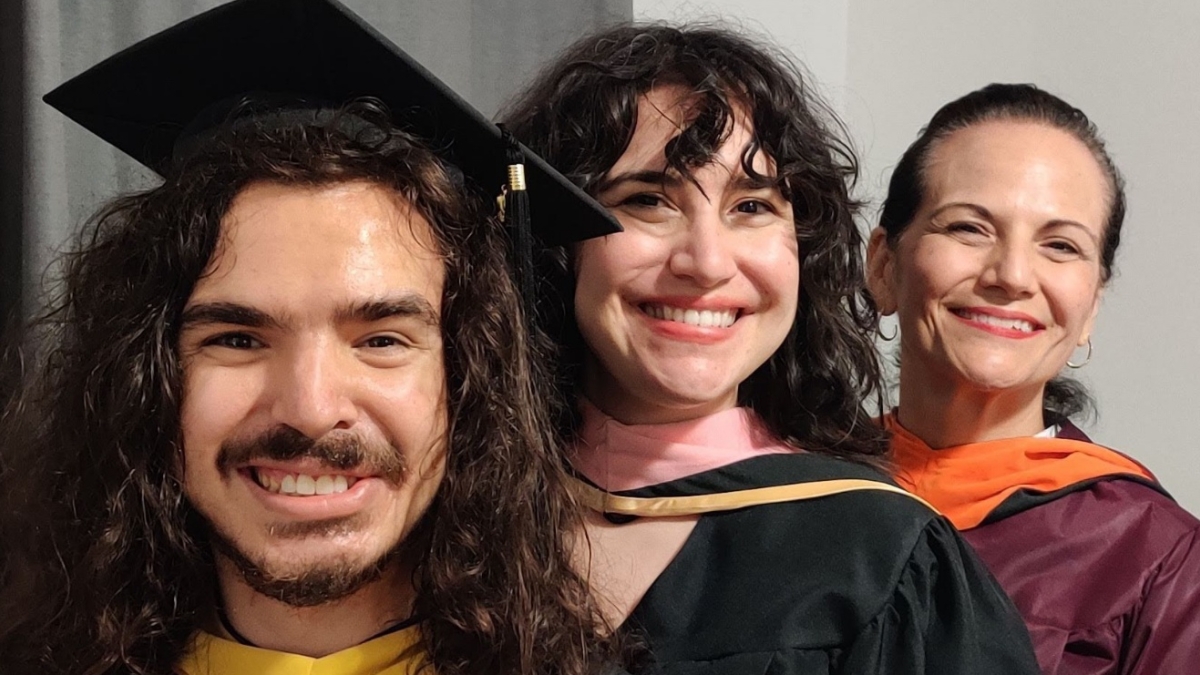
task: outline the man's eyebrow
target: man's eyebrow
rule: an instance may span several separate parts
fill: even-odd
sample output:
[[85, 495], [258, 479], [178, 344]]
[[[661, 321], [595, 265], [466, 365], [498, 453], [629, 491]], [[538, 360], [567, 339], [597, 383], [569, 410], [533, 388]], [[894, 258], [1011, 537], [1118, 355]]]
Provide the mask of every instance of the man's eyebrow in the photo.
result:
[[186, 329], [204, 325], [219, 324], [225, 324], [255, 328], [261, 328], [265, 327], [278, 328], [282, 326], [282, 322], [266, 313], [248, 306], [229, 302], [197, 303], [185, 309], [182, 316], [182, 328]]
[[663, 170], [640, 170], [621, 173], [602, 180], [596, 189], [596, 193], [602, 193], [618, 185], [625, 183], [643, 183], [657, 185], [661, 185], [665, 187], [676, 187], [683, 183], [683, 179], [676, 173]]
[[437, 327], [440, 323], [440, 317], [428, 300], [415, 292], [397, 296], [349, 304], [338, 309], [335, 318], [339, 323], [348, 322], [371, 323], [394, 317], [415, 317], [431, 327]]

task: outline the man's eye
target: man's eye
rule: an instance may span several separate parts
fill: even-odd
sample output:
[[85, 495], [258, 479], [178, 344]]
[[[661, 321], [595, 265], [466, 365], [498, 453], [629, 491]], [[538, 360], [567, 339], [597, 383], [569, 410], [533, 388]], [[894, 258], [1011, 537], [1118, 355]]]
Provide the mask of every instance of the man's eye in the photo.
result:
[[247, 334], [241, 333], [229, 333], [215, 336], [204, 342], [204, 346], [214, 346], [237, 350], [248, 350], [261, 347], [262, 343]]
[[405, 346], [405, 343], [393, 336], [383, 335], [379, 335], [370, 337], [362, 343], [364, 347], [375, 349], [384, 349]]

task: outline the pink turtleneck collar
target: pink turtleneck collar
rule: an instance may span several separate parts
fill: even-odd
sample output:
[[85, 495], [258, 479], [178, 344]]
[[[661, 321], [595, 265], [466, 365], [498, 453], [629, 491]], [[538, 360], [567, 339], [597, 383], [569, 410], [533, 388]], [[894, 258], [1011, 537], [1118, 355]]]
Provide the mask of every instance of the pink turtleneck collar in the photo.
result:
[[758, 456], [797, 451], [774, 438], [754, 412], [746, 408], [733, 408], [696, 419], [668, 424], [626, 425], [608, 416], [586, 400], [581, 400], [583, 422], [572, 460], [574, 467], [593, 483], [608, 491], [617, 492], [668, 482]]

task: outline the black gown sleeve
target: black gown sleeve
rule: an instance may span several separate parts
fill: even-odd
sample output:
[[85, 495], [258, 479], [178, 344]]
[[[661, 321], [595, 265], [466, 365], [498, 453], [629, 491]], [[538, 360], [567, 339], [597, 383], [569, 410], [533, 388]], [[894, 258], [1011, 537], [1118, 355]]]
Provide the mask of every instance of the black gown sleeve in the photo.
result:
[[891, 598], [849, 646], [839, 671], [847, 675], [1033, 675], [1040, 673], [1025, 624], [1008, 597], [965, 542], [944, 518], [931, 519], [914, 547]]

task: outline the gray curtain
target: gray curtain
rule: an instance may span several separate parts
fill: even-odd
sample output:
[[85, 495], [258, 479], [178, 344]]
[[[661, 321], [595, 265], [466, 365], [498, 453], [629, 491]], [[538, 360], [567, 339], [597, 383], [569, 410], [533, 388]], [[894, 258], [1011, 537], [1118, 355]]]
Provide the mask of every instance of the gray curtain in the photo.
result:
[[[0, 318], [33, 314], [54, 277], [48, 265], [101, 203], [118, 193], [152, 185], [152, 174], [40, 102], [42, 94], [115, 52], [188, 17], [222, 4], [224, 0], [0, 0]], [[486, 114], [491, 115], [555, 53], [581, 35], [596, 28], [632, 18], [632, 0], [342, 0], [346, 4], [433, 71]]]

